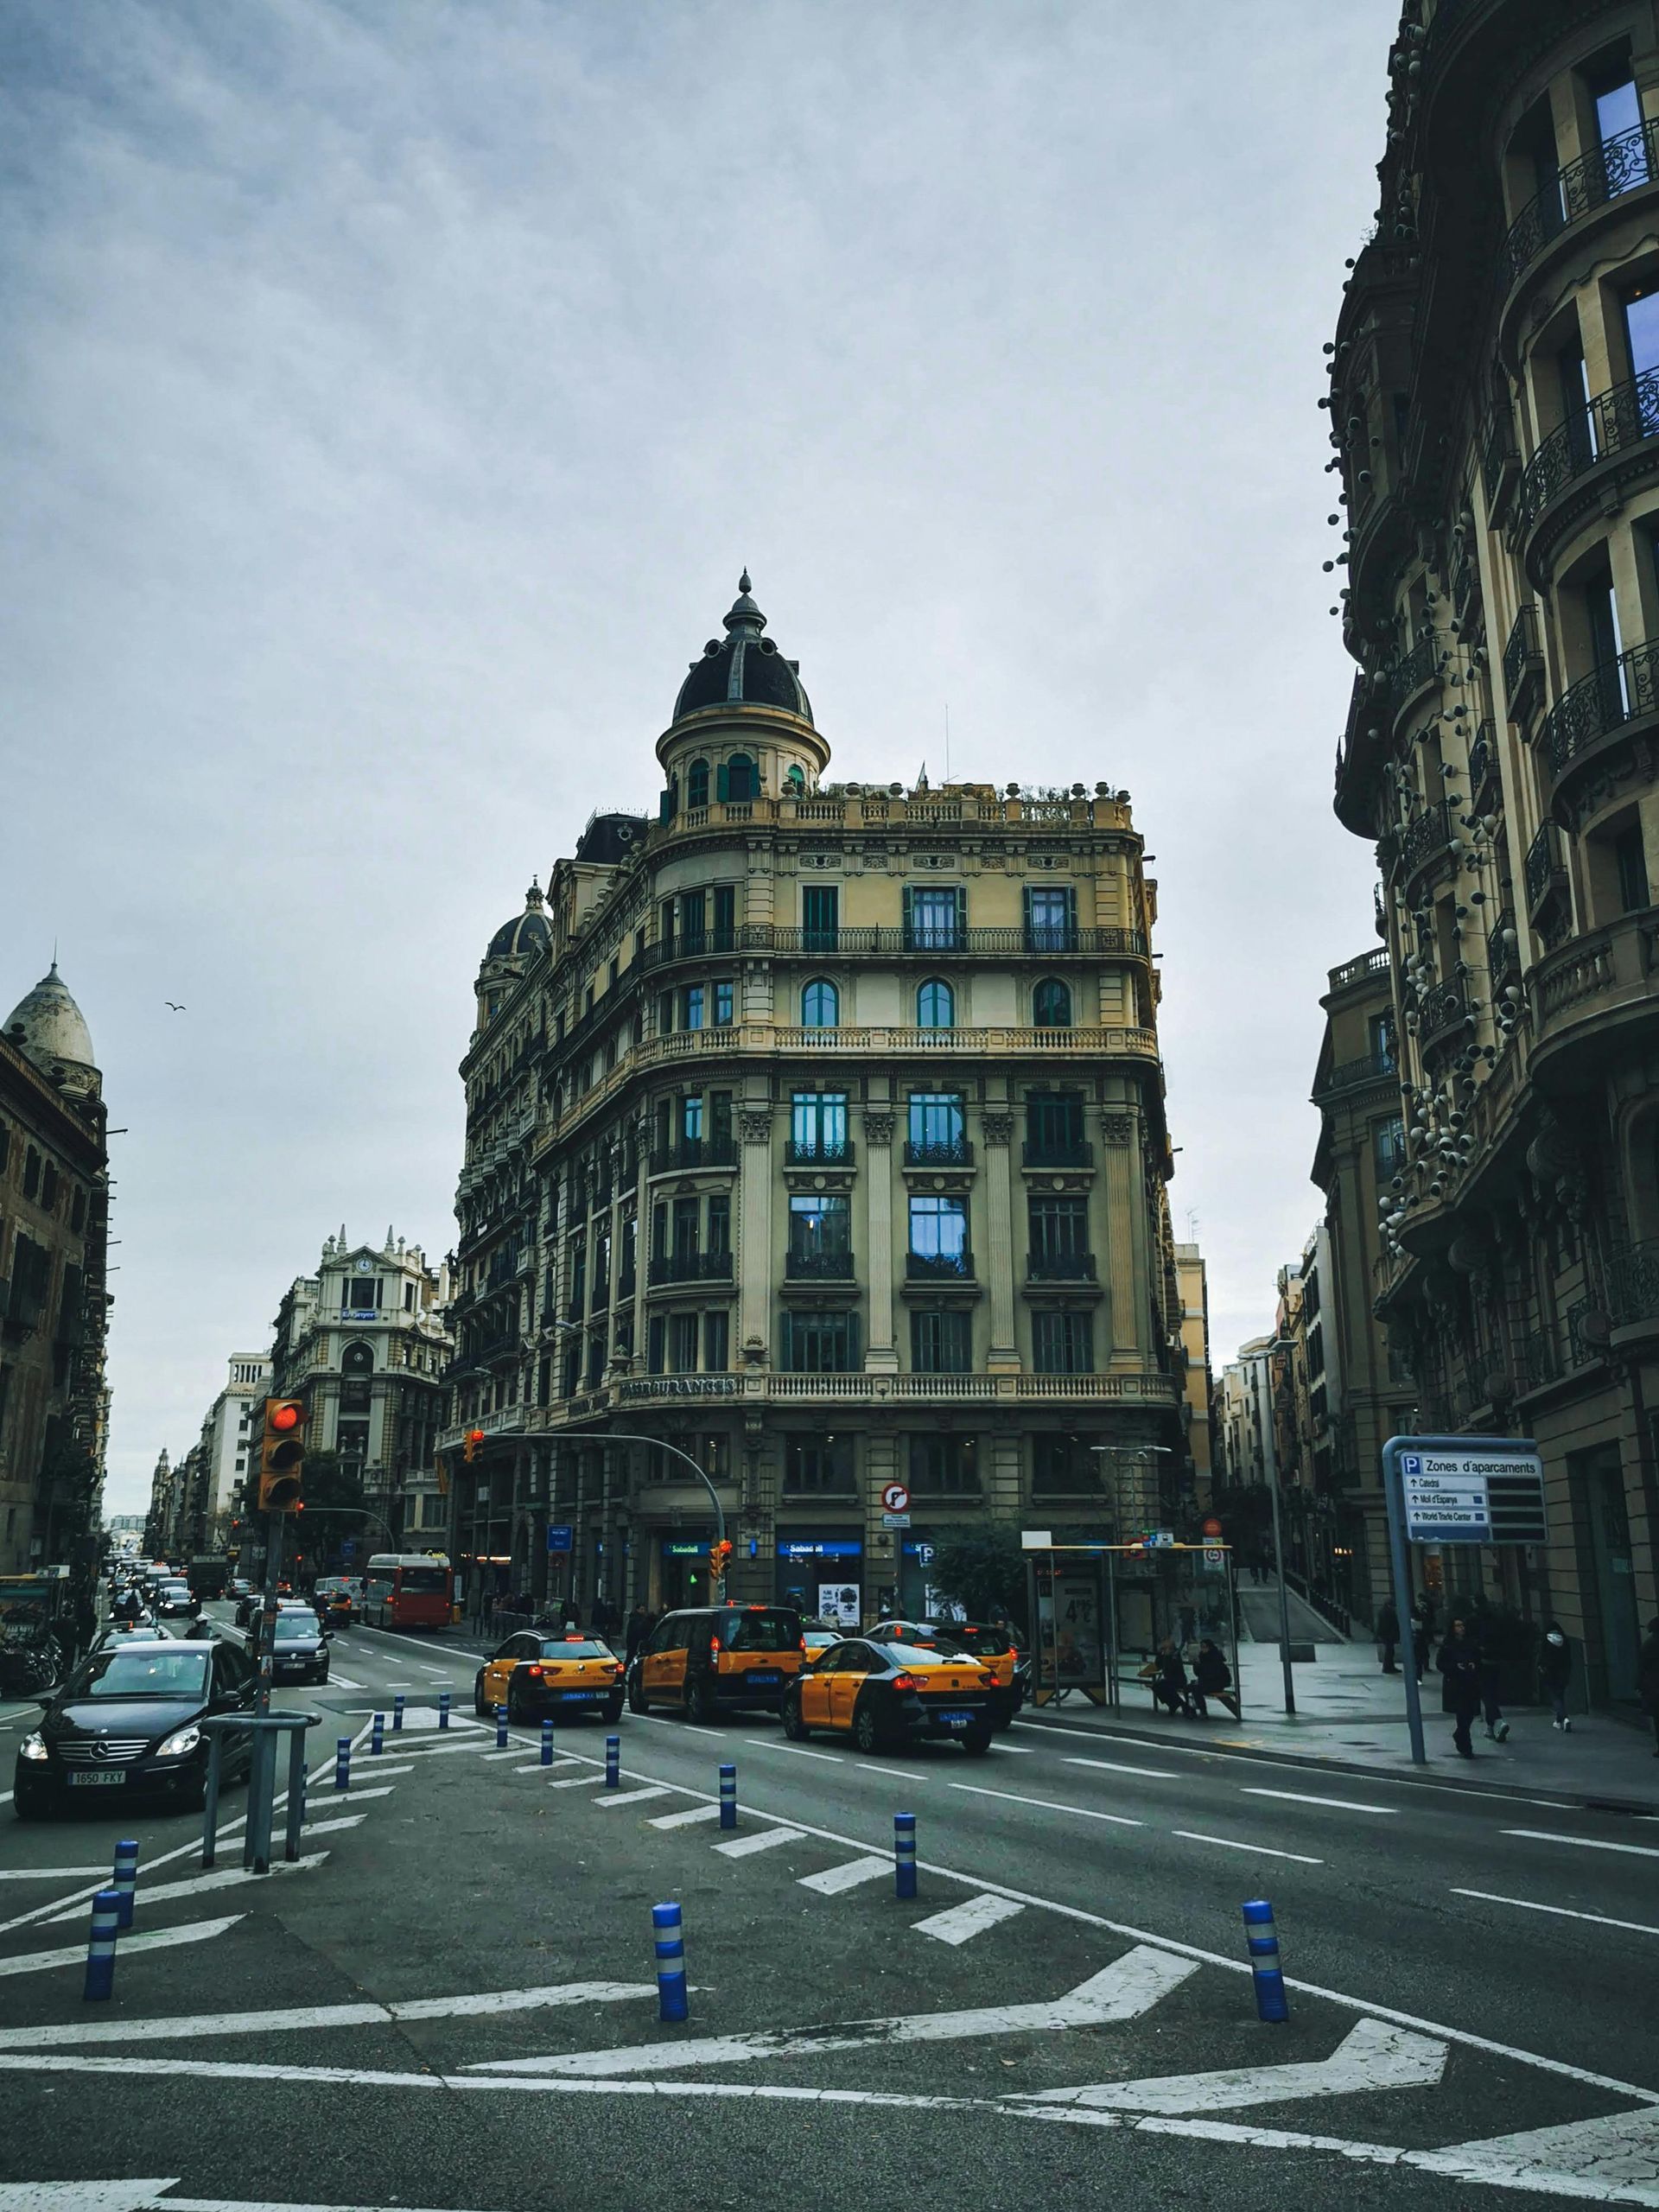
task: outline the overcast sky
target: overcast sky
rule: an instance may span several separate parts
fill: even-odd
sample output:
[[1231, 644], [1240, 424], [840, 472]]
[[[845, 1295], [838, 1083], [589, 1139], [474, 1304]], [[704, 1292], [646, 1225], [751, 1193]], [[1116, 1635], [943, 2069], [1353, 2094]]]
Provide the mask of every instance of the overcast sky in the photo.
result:
[[653, 740], [747, 562], [774, 634], [801, 666], [839, 776], [940, 779], [947, 702], [957, 776], [1127, 785], [1159, 878], [1175, 1221], [1208, 1255], [1216, 1364], [1270, 1320], [1274, 1275], [1316, 1220], [1311, 1081], [1326, 968], [1371, 945], [1370, 852], [1332, 817], [1332, 765], [1350, 683], [1332, 604], [1321, 347], [1373, 205], [1393, 0], [6, 0], [0, 10], [0, 1006], [60, 962], [92, 1027], [117, 1136], [110, 1509], [141, 1507], [158, 1449], [186, 1450], [234, 1351], [266, 1345], [280, 1294], [334, 1228], [450, 1246], [473, 978], [486, 938], [598, 807], [654, 804]]

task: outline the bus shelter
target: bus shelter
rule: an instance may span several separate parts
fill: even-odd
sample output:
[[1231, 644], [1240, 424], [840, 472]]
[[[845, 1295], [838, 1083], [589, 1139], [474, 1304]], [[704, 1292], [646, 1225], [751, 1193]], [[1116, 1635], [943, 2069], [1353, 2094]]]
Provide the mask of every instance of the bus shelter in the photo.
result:
[[1226, 1656], [1240, 1696], [1234, 1562], [1231, 1547], [1223, 1544], [1041, 1544], [1025, 1540], [1032, 1661], [1031, 1703], [1042, 1707], [1076, 1692], [1094, 1705], [1120, 1709], [1122, 1683], [1137, 1681], [1166, 1637], [1173, 1641], [1191, 1669], [1200, 1640], [1211, 1637]]

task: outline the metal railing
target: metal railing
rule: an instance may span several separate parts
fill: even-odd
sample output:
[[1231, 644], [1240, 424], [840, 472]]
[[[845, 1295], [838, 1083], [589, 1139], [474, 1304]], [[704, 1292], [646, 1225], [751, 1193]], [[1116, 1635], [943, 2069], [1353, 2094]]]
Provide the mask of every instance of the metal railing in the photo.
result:
[[1041, 1253], [1032, 1251], [1027, 1255], [1027, 1277], [1030, 1282], [1084, 1282], [1096, 1281], [1096, 1259], [1093, 1253]]
[[1523, 877], [1529, 909], [1535, 909], [1554, 882], [1563, 873], [1559, 830], [1553, 821], [1547, 820], [1541, 823], [1527, 851], [1523, 866]]
[[904, 1164], [910, 1166], [968, 1166], [974, 1162], [974, 1148], [971, 1141], [963, 1137], [919, 1141], [906, 1141], [904, 1149]]
[[1083, 1138], [1065, 1140], [1027, 1141], [1022, 1145], [1022, 1165], [1028, 1168], [1087, 1168], [1094, 1166], [1093, 1146]]
[[1423, 1001], [1419, 1017], [1421, 1039], [1426, 1046], [1455, 1027], [1461, 1027], [1466, 1017], [1467, 1008], [1461, 982], [1451, 979], [1433, 988]]
[[854, 1279], [854, 1256], [850, 1249], [838, 1252], [791, 1251], [785, 1255], [785, 1280], [802, 1281], [846, 1281]]
[[1409, 649], [1391, 664], [1386, 673], [1387, 693], [1392, 705], [1396, 708], [1427, 683], [1434, 674], [1440, 650], [1433, 632], [1427, 629]]
[[1568, 688], [1545, 716], [1541, 734], [1553, 769], [1558, 775], [1580, 752], [1636, 719], [1659, 713], [1659, 648], [1643, 644], [1598, 667]]
[[649, 1172], [653, 1174], [709, 1167], [734, 1166], [736, 1163], [735, 1144], [729, 1135], [703, 1138], [685, 1138], [652, 1150]]
[[1507, 407], [1494, 413], [1483, 445], [1481, 464], [1483, 486], [1491, 520], [1495, 523], [1501, 518], [1504, 499], [1506, 473], [1518, 467], [1518, 452], [1513, 423]]
[[1659, 1317], [1659, 1240], [1649, 1240], [1614, 1255], [1608, 1262], [1607, 1275], [1609, 1302], [1616, 1326]]
[[1541, 442], [1522, 475], [1519, 495], [1522, 515], [1527, 524], [1533, 523], [1554, 498], [1602, 459], [1635, 447], [1659, 434], [1659, 371], [1649, 370], [1630, 382], [1612, 388], [1591, 399]]
[[1505, 645], [1502, 662], [1506, 697], [1512, 715], [1516, 713], [1517, 696], [1522, 691], [1530, 669], [1542, 661], [1538, 638], [1536, 608], [1529, 601], [1520, 606]]
[[1479, 724], [1469, 750], [1469, 771], [1471, 795], [1478, 794], [1491, 778], [1496, 774], [1497, 765], [1495, 741], [1495, 723], [1487, 718]]
[[975, 1279], [975, 1265], [972, 1252], [966, 1249], [957, 1253], [920, 1254], [912, 1251], [906, 1254], [906, 1279], [912, 1281], [970, 1281]]
[[785, 1142], [785, 1159], [786, 1166], [851, 1166], [855, 1157], [855, 1145], [851, 1139], [835, 1141], [812, 1139], [800, 1140], [791, 1138]]
[[1506, 289], [1515, 283], [1529, 263], [1574, 222], [1615, 199], [1654, 180], [1659, 170], [1659, 124], [1649, 120], [1607, 139], [1591, 152], [1561, 168], [1555, 178], [1522, 208], [1508, 232], [1500, 251], [1500, 277]]
[[1443, 799], [1428, 807], [1407, 825], [1401, 837], [1400, 849], [1402, 869], [1407, 875], [1414, 873], [1438, 854], [1443, 857], [1457, 842], [1455, 822], [1448, 803]]
[[648, 1264], [647, 1281], [652, 1285], [708, 1281], [729, 1281], [733, 1278], [734, 1261], [731, 1251], [701, 1251], [672, 1253], [652, 1256]]
[[1392, 1060], [1374, 1053], [1334, 1066], [1315, 1089], [1319, 1095], [1333, 1093], [1398, 1077], [1397, 1069]]

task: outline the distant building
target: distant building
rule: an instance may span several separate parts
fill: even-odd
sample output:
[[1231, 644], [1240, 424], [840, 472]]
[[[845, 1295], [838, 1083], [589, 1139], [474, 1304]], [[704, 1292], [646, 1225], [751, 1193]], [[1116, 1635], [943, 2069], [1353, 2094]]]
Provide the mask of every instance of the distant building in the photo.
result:
[[226, 1548], [248, 1463], [250, 1432], [254, 1403], [264, 1399], [270, 1384], [271, 1364], [269, 1354], [245, 1351], [231, 1358], [226, 1386], [217, 1397], [204, 1422], [201, 1440], [206, 1459], [200, 1548], [207, 1553], [220, 1553]]
[[0, 1573], [47, 1564], [92, 1565], [101, 1522], [107, 1409], [105, 1354], [109, 1298], [106, 1279], [109, 1192], [104, 1102], [87, 1026], [54, 963], [47, 976], [15, 1007], [0, 1037]]
[[1173, 1252], [1179, 1300], [1179, 1333], [1185, 1357], [1183, 1417], [1186, 1433], [1186, 1456], [1192, 1497], [1201, 1510], [1211, 1506], [1214, 1471], [1211, 1405], [1214, 1386], [1210, 1361], [1206, 1268], [1197, 1243], [1174, 1243]]

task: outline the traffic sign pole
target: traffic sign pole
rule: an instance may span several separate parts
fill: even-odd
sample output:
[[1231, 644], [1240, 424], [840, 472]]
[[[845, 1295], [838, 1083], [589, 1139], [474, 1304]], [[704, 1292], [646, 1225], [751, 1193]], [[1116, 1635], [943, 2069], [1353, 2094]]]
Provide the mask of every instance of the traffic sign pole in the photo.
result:
[[1412, 1761], [1419, 1766], [1427, 1761], [1417, 1669], [1411, 1585], [1398, 1457], [1407, 1440], [1395, 1437], [1385, 1443], [1382, 1452], [1383, 1485], [1389, 1533], [1395, 1608], [1401, 1632], [1407, 1718]]

